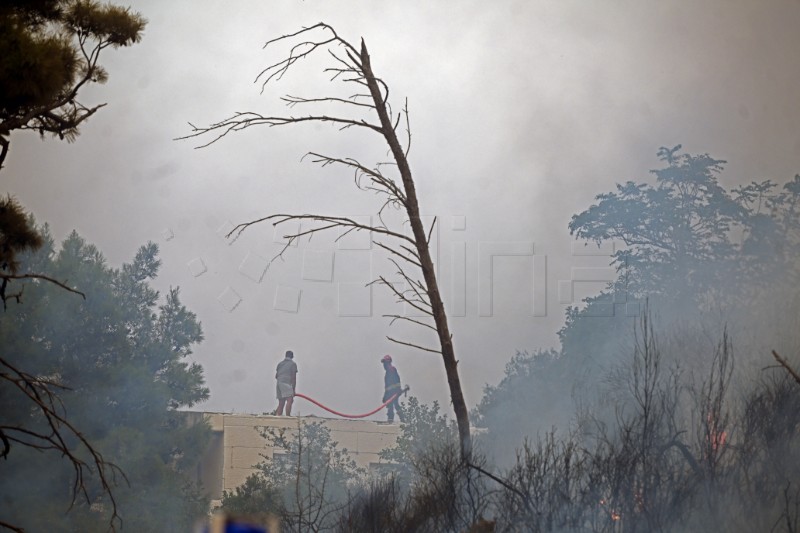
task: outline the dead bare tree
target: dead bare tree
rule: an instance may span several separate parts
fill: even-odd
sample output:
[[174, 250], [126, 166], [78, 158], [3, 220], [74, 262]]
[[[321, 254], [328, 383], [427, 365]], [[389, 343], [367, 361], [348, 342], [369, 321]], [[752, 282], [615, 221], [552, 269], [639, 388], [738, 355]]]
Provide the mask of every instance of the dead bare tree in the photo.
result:
[[[350, 218], [315, 214], [275, 214], [237, 225], [229, 234], [237, 236], [252, 225], [270, 221], [275, 227], [290, 221], [303, 221], [315, 223], [312, 228], [285, 235], [288, 246], [298, 239], [331, 229], [344, 230], [342, 236], [350, 232], [367, 231], [382, 238], [375, 244], [385, 250], [407, 286], [400, 290], [382, 276], [373, 282], [387, 286], [397, 298], [423, 314], [422, 320], [399, 314], [387, 315], [394, 321], [406, 321], [434, 331], [438, 338], [438, 348], [424, 346], [387, 337], [390, 341], [441, 355], [444, 364], [459, 434], [461, 456], [466, 460], [471, 454], [471, 440], [467, 407], [462, 393], [456, 356], [429, 246], [436, 219], [426, 228], [421, 219], [418, 198], [408, 159], [411, 137], [408, 106], [395, 115], [389, 102], [389, 86], [375, 75], [364, 39], [357, 48], [338, 35], [332, 27], [322, 22], [266, 42], [265, 47], [284, 40], [300, 40], [290, 48], [288, 57], [265, 68], [256, 79], [263, 87], [270, 82], [280, 80], [295, 63], [323, 50], [330, 54], [334, 65], [324, 70], [334, 80], [357, 86], [358, 92], [347, 98], [332, 96], [310, 98], [287, 95], [281, 99], [290, 107], [320, 104], [341, 105], [352, 113], [343, 115], [313, 114], [302, 116], [275, 116], [249, 112], [237, 112], [228, 118], [205, 127], [191, 126], [193, 132], [179, 139], [185, 139], [212, 135], [212, 139], [198, 148], [210, 145], [232, 132], [240, 131], [253, 126], [281, 126], [308, 123], [330, 123], [340, 126], [340, 130], [363, 128], [382, 137], [388, 146], [400, 180], [383, 172], [384, 164], [370, 168], [354, 158], [333, 157], [313, 152], [308, 154], [314, 162], [323, 166], [334, 165], [353, 171], [356, 186], [361, 190], [378, 194], [385, 200], [378, 213], [379, 224], [362, 224]], [[387, 206], [405, 210], [412, 235], [388, 228], [382, 215]], [[402, 120], [405, 124], [405, 138], [402, 143], [397, 133]], [[409, 273], [408, 267], [422, 272], [422, 279]], [[362, 118], [356, 113], [367, 113], [370, 118]]]

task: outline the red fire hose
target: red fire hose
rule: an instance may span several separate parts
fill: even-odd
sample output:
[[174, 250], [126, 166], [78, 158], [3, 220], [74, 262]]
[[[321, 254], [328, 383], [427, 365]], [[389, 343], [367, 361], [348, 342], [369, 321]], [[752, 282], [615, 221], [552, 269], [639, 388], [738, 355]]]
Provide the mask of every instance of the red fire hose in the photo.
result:
[[381, 410], [394, 400], [400, 395], [408, 391], [410, 387], [406, 386], [404, 389], [398, 392], [374, 410], [364, 414], [347, 414], [336, 411], [309, 397], [300, 393], [295, 393], [294, 397], [299, 397], [307, 400], [333, 414], [346, 418], [356, 419], [360, 418], [364, 418], [373, 414]]

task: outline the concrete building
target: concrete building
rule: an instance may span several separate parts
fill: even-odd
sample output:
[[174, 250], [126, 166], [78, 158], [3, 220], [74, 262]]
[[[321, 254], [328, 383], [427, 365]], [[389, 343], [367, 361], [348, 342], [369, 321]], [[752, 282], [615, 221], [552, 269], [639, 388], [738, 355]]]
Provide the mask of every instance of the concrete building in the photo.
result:
[[395, 444], [399, 431], [399, 426], [372, 421], [336, 419], [313, 417], [291, 417], [263, 415], [189, 412], [189, 419], [196, 422], [205, 418], [210, 424], [212, 431], [211, 441], [198, 470], [198, 479], [207, 490], [213, 505], [218, 504], [224, 491], [231, 491], [244, 482], [248, 476], [256, 471], [255, 465], [282, 452], [273, 448], [260, 432], [265, 428], [276, 428], [297, 429], [300, 423], [322, 422], [331, 432], [331, 438], [338, 443], [339, 448], [345, 449], [358, 465], [369, 469], [380, 463], [378, 452]]

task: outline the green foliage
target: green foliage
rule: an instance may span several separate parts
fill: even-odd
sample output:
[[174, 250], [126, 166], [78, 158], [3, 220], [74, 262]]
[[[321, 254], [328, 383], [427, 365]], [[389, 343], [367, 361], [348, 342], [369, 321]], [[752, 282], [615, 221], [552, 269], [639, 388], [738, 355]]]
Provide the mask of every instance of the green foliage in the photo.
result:
[[[357, 479], [363, 472], [349, 456], [346, 449], [338, 447], [338, 443], [332, 439], [330, 430], [321, 422], [306, 423], [300, 420], [297, 430], [276, 430], [268, 427], [262, 435], [267, 439], [273, 448], [279, 450], [278, 454], [273, 451], [273, 460], [265, 461], [259, 466], [265, 477], [275, 485], [284, 489], [283, 496], [285, 502], [291, 505], [296, 496], [296, 487], [294, 481], [299, 478], [306, 491], [319, 491], [321, 497], [324, 489], [326, 499], [334, 500], [346, 492], [347, 484]], [[286, 480], [292, 480], [287, 486]]]
[[[768, 284], [776, 281], [789, 286], [796, 285], [800, 278], [800, 266], [797, 261], [800, 256], [800, 173], [781, 187], [771, 181], [753, 182], [748, 185], [733, 189], [734, 198], [745, 209], [746, 215], [743, 231], [744, 235], [740, 246], [742, 279], [751, 283], [766, 280]], [[762, 282], [755, 288], [760, 288], [767, 284]]]
[[255, 473], [247, 477], [245, 483], [231, 491], [223, 491], [222, 507], [226, 514], [236, 516], [244, 515], [258, 517], [266, 517], [281, 511], [282, 501], [280, 493], [277, 487], [264, 477], [263, 473]]
[[0, 53], [4, 59], [0, 71], [0, 109], [3, 119], [22, 113], [26, 110], [47, 104], [72, 82], [77, 74], [79, 62], [77, 53], [66, 36], [48, 30], [48, 24], [57, 23], [63, 9], [60, 0], [38, 4], [31, 2], [9, 2], [0, 9]]
[[570, 233], [579, 238], [597, 242], [617, 239], [624, 247], [615, 252], [613, 262], [621, 276], [613, 288], [637, 297], [668, 296], [673, 302], [682, 301], [695, 305], [736, 283], [759, 284], [771, 283], [773, 279], [764, 277], [786, 267], [797, 274], [797, 259], [800, 254], [800, 222], [797, 215], [800, 198], [800, 176], [785, 184], [780, 192], [772, 181], [757, 182], [728, 191], [716, 180], [725, 162], [706, 155], [679, 154], [679, 145], [671, 149], [661, 148], [657, 155], [667, 166], [652, 171], [656, 177], [655, 185], [631, 182], [616, 186], [618, 191], [597, 195], [599, 202], [580, 214], [574, 215], [569, 225]]
[[19, 269], [19, 262], [16, 255], [23, 252], [31, 252], [43, 246], [43, 240], [40, 234], [33, 228], [30, 220], [19, 203], [9, 195], [4, 199], [0, 199], [0, 274], [16, 274]]
[[289, 531], [304, 531], [330, 528], [335, 522], [335, 512], [346, 502], [351, 486], [357, 484], [366, 474], [339, 444], [332, 439], [330, 430], [320, 422], [307, 423], [299, 419], [297, 430], [267, 428], [261, 433], [273, 449], [273, 455], [258, 465], [259, 472], [250, 477], [244, 485], [233, 492], [224, 492], [222, 508], [225, 513], [255, 515], [273, 514], [281, 517], [282, 528]]
[[[140, 248], [133, 261], [118, 269], [109, 267], [100, 251], [73, 231], [56, 253], [45, 227], [41, 230], [45, 246], [22, 260], [21, 268], [43, 269], [82, 288], [86, 295], [85, 300], [52, 284], [35, 280], [24, 283], [25, 303], [10, 307], [0, 318], [0, 345], [4, 346], [4, 358], [33, 375], [47, 377], [57, 388], [67, 418], [107, 461], [115, 462], [127, 475], [127, 483], [118, 474], [113, 492], [125, 528], [137, 531], [189, 530], [195, 518], [207, 511], [207, 502], [187, 477], [192, 475], [206, 444], [210, 430], [202, 424], [188, 428], [183, 415], [176, 408], [191, 405], [208, 397], [200, 365], [186, 361], [194, 346], [203, 340], [197, 317], [181, 304], [178, 289], [172, 289], [163, 301], [149, 283], [158, 273], [157, 245], [150, 243]], [[0, 382], [0, 427], [14, 440], [0, 480], [0, 498], [4, 500], [2, 520], [38, 530], [63, 531], [104, 529], [107, 525], [112, 502], [98, 484], [97, 472], [90, 468], [85, 479], [89, 501], [78, 499], [69, 514], [75, 472], [69, 463], [55, 453], [34, 453], [24, 445], [39, 442], [16, 427], [31, 432], [48, 432], [46, 423], [27, 398], [4, 382]], [[92, 465], [80, 443], [70, 436], [66, 444], [77, 456]]]
[[566, 324], [559, 333], [565, 353], [586, 358], [589, 352], [608, 362], [603, 354], [619, 348], [615, 342], [632, 323], [628, 315], [638, 315], [634, 302], [648, 298], [663, 319], [689, 319], [710, 310], [732, 313], [735, 308], [747, 321], [768, 303], [758, 299], [769, 293], [767, 300], [793, 293], [800, 276], [800, 174], [780, 187], [769, 180], [727, 190], [716, 180], [725, 163], [706, 155], [680, 154], [678, 146], [671, 149], [662, 148], [658, 154], [665, 166], [655, 171], [656, 185], [630, 182], [617, 186], [617, 191], [596, 196], [599, 202], [572, 218], [568, 228], [576, 237], [597, 242], [615, 240], [623, 246], [614, 253], [612, 264], [616, 266], [619, 277], [604, 293], [586, 300], [585, 309], [568, 309]]
[[384, 450], [380, 452], [381, 459], [391, 463], [402, 464], [410, 464], [415, 456], [434, 445], [443, 445], [456, 444], [458, 436], [454, 422], [445, 414], [440, 414], [439, 404], [435, 401], [429, 405], [421, 403], [417, 397], [410, 396], [404, 404], [405, 415], [406, 419], [400, 426], [400, 432], [395, 446]]
[[123, 46], [129, 46], [139, 41], [146, 22], [137, 14], [131, 14], [130, 9], [108, 4], [103, 5], [91, 0], [78, 0], [68, 4], [64, 12], [63, 23], [69, 32], [84, 40], [88, 38], [116, 47]]
[[436, 448], [449, 449], [458, 445], [458, 433], [455, 423], [445, 414], [441, 414], [438, 402], [434, 402], [429, 405], [421, 403], [415, 396], [409, 396], [408, 400], [404, 403], [405, 421], [400, 424], [400, 431], [395, 446], [382, 450], [379, 454], [380, 458], [391, 466], [390, 470], [406, 486], [414, 476], [416, 460], [420, 458], [423, 453]]
[[497, 385], [485, 385], [482, 399], [475, 409], [473, 415], [477, 427], [485, 428], [488, 433], [480, 439], [492, 451], [495, 461], [504, 464], [514, 459], [516, 450], [531, 433], [534, 426], [544, 429], [557, 426], [566, 427], [574, 413], [564, 407], [571, 407], [571, 389], [577, 377], [574, 369], [570, 369], [560, 353], [553, 350], [532, 353], [518, 351], [506, 365], [504, 376]]
[[129, 46], [140, 41], [146, 22], [142, 16], [122, 7], [85, 0], [13, 0], [0, 6], [0, 116], [0, 168], [7, 153], [10, 133], [16, 130], [29, 129], [36, 131], [41, 135], [50, 134], [72, 141], [78, 134], [78, 126], [102, 106], [87, 107], [77, 100], [79, 89], [90, 83], [104, 83], [108, 75], [99, 63], [101, 51], [109, 47]]
[[736, 248], [730, 237], [731, 229], [745, 217], [743, 210], [719, 184], [716, 177], [723, 168], [724, 161], [714, 159], [707, 155], [678, 154], [680, 145], [672, 149], [660, 148], [658, 155], [667, 167], [655, 170], [656, 185], [630, 182], [617, 186], [617, 191], [598, 195], [599, 203], [573, 217], [569, 225], [570, 233], [579, 238], [599, 242], [614, 239], [621, 241], [626, 248], [616, 252], [613, 263], [621, 274], [626, 274], [627, 290], [637, 294], [649, 294], [673, 287], [677, 279], [688, 280], [692, 288], [703, 290], [720, 279], [691, 277], [694, 272], [710, 272], [708, 267], [713, 264], [718, 275], [727, 274], [728, 262], [735, 256]]

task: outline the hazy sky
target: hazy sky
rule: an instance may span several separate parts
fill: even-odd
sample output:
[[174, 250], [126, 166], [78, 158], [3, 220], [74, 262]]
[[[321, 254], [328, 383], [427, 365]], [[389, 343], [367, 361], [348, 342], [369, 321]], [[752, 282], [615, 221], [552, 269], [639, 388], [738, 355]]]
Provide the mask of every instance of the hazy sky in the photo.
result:
[[[608, 257], [575, 255], [567, 227], [571, 216], [589, 207], [595, 195], [611, 190], [616, 182], [647, 179], [658, 148], [682, 143], [687, 152], [705, 152], [729, 162], [722, 180], [728, 186], [760, 179], [787, 180], [800, 170], [800, 31], [800, 1], [709, 0], [672, 2], [628, 1], [432, 2], [150, 1], [131, 2], [149, 21], [141, 44], [104, 54], [110, 82], [82, 93], [83, 103], [109, 103], [86, 124], [74, 145], [14, 133], [2, 184], [61, 239], [73, 229], [98, 246], [113, 266], [129, 260], [148, 239], [160, 245], [163, 266], [156, 284], [162, 291], [180, 285], [183, 302], [200, 317], [206, 338], [192, 358], [203, 365], [212, 398], [198, 408], [216, 411], [263, 412], [274, 409], [274, 369], [285, 349], [293, 349], [300, 370], [298, 390], [345, 412], [364, 412], [378, 405], [382, 392], [381, 355], [392, 353], [402, 378], [422, 400], [449, 404], [442, 363], [437, 356], [390, 344], [385, 336], [432, 340], [392, 325], [381, 314], [402, 312], [383, 288], [363, 289], [363, 282], [394, 271], [376, 250], [358, 237], [338, 245], [324, 235], [291, 249], [264, 273], [266, 262], [280, 250], [270, 225], [257, 226], [232, 245], [222, 237], [231, 225], [276, 212], [370, 216], [380, 207], [373, 196], [355, 190], [350, 173], [299, 161], [307, 150], [359, 158], [366, 164], [387, 160], [386, 147], [359, 134], [322, 126], [250, 129], [199, 151], [193, 141], [172, 141], [190, 131], [187, 121], [202, 125], [242, 110], [290, 114], [277, 99], [283, 95], [318, 96], [333, 88], [311, 59], [263, 92], [253, 81], [260, 70], [283, 57], [284, 47], [261, 49], [266, 40], [324, 20], [354, 44], [365, 38], [376, 73], [389, 84], [396, 111], [408, 97], [413, 137], [411, 160], [424, 214], [439, 217], [438, 248], [440, 282], [452, 313], [452, 328], [468, 405], [479, 402], [485, 383], [496, 384], [513, 352], [555, 346], [570, 285], [574, 302], [603, 284], [577, 281], [595, 271], [573, 269], [608, 266]], [[299, 399], [299, 414], [321, 414], [321, 410]]]

